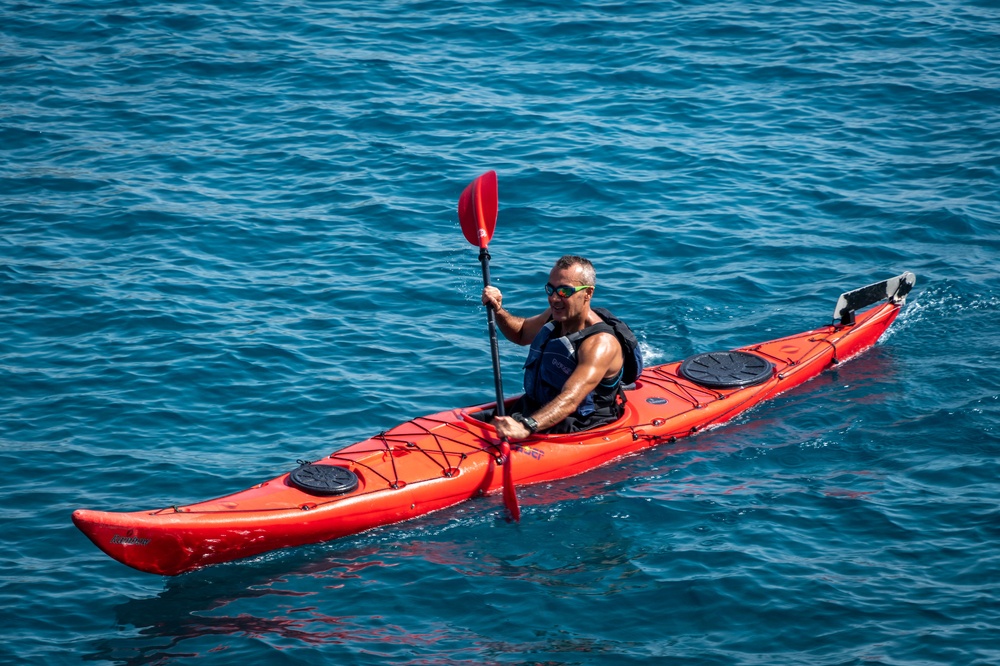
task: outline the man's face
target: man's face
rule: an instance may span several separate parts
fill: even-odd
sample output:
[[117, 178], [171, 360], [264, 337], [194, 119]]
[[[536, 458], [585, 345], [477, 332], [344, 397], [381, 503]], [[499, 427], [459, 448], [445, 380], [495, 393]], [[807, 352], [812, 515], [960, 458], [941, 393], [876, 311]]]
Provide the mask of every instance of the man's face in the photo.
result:
[[[579, 291], [568, 297], [563, 297], [555, 292], [548, 296], [548, 301], [554, 321], [561, 322], [578, 318], [584, 315], [589, 307], [589, 302], [594, 288], [590, 287]], [[575, 265], [565, 269], [553, 268], [549, 275], [549, 284], [553, 287], [569, 286], [576, 287], [586, 284], [582, 279], [582, 266]]]

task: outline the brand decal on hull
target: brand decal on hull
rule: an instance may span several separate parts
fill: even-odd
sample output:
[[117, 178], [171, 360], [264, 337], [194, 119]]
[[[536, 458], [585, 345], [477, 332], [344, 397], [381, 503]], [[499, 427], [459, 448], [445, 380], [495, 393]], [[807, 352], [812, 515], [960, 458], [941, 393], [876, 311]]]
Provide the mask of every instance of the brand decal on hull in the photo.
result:
[[116, 534], [111, 539], [111, 544], [114, 544], [144, 546], [148, 545], [152, 540], [148, 538], [135, 537], [130, 534], [123, 536]]
[[544, 455], [544, 451], [525, 445], [515, 445], [513, 448], [518, 451], [525, 454], [529, 455], [535, 459], [538, 460], [542, 459]]

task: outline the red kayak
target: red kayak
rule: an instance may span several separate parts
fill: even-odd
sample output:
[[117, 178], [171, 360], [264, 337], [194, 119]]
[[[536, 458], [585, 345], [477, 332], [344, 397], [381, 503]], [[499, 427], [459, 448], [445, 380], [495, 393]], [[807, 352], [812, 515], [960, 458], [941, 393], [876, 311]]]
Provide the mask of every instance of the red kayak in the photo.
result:
[[695, 433], [704, 428], [727, 421], [763, 401], [800, 384], [873, 345], [893, 322], [914, 282], [914, 275], [908, 273], [841, 295], [832, 324], [795, 335], [727, 351], [699, 354], [685, 360], [646, 368], [628, 395], [622, 419], [592, 430], [564, 435], [539, 435], [512, 444], [509, 465], [501, 454], [502, 445], [492, 427], [471, 416], [497, 403], [450, 410], [411, 420], [243, 491], [196, 504], [125, 513], [75, 510], [72, 521], [102, 550], [121, 563], [149, 573], [173, 575], [274, 550], [330, 540], [424, 515], [504, 487], [504, 467], [512, 471], [510, 481], [519, 485], [546, 482], [576, 475], [634, 452]]

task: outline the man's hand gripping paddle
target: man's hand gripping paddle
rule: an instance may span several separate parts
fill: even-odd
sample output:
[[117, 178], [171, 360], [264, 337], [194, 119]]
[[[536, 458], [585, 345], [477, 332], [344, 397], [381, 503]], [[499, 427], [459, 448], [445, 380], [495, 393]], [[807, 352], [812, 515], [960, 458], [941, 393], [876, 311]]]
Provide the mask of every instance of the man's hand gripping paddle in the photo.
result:
[[[478, 177], [465, 188], [458, 202], [458, 214], [463, 233], [469, 242], [480, 248], [479, 258], [481, 263], [484, 287], [490, 286], [490, 280], [488, 244], [494, 232], [498, 213], [498, 197], [497, 174], [491, 170]], [[510, 517], [519, 522], [520, 512], [513, 479], [511, 447], [507, 439], [503, 438], [501, 442], [501, 453], [503, 468], [503, 499]], [[493, 308], [487, 308], [487, 314], [497, 401], [495, 415], [505, 416], [504, 402], [495, 314]]]

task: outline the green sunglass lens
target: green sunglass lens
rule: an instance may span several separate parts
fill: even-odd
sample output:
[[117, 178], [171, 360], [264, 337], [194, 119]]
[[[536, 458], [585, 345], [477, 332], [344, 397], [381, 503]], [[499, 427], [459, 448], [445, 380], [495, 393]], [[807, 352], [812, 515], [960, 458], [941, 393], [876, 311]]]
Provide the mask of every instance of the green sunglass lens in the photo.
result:
[[572, 286], [564, 285], [557, 287], [555, 287], [547, 283], [545, 286], [545, 291], [547, 295], [557, 294], [562, 298], [567, 299], [584, 289], [588, 288], [592, 285], [584, 285], [576, 287]]

